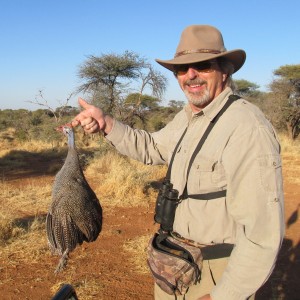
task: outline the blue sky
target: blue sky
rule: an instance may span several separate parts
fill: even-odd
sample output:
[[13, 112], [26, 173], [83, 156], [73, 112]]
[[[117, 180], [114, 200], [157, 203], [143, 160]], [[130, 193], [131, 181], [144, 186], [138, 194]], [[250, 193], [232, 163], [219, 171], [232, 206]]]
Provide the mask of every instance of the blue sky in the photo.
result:
[[[51, 107], [58, 107], [82, 82], [77, 75], [79, 67], [89, 55], [99, 56], [108, 53], [122, 54], [126, 50], [135, 52], [148, 59], [158, 70], [168, 77], [169, 83], [164, 99], [166, 104], [171, 100], [185, 101], [184, 95], [179, 88], [173, 75], [155, 62], [155, 58], [168, 59], [173, 58], [182, 30], [187, 26], [193, 24], [209, 24], [221, 29], [227, 50], [242, 48], [247, 52], [247, 59], [243, 68], [234, 75], [234, 79], [245, 79], [255, 83], [265, 90], [273, 78], [273, 71], [284, 64], [300, 64], [300, 0], [269, 0], [227, 1], [139, 0], [117, 0], [113, 1], [85, 0], [0, 0], [0, 84], [1, 88], [0, 109], [13, 109], [24, 108], [33, 110], [41, 108], [26, 101], [34, 101], [40, 89]], [[77, 97], [85, 95], [77, 95], [70, 100], [70, 105], [77, 106]]]

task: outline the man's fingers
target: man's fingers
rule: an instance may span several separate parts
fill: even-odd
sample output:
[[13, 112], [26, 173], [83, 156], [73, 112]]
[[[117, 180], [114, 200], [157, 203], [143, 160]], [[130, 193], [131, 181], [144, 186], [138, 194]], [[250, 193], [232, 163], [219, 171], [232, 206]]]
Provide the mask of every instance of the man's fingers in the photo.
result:
[[86, 110], [90, 109], [89, 108], [93, 107], [93, 106], [89, 104], [83, 99], [79, 97], [78, 102], [79, 104], [84, 110], [75, 117], [72, 122], [72, 126], [75, 127], [79, 125], [84, 125], [82, 124], [81, 124], [86, 118], [91, 117], [91, 112]]
[[71, 123], [72, 125], [72, 127], [76, 127], [76, 126], [80, 125], [80, 121], [75, 119], [73, 119]]
[[84, 130], [88, 133], [94, 133], [98, 128], [98, 124], [94, 123], [93, 123], [86, 125], [84, 128]]
[[80, 125], [82, 126], [85, 132], [90, 133], [99, 132], [103, 127], [104, 129], [104, 124], [100, 125], [100, 123], [104, 123], [104, 115], [101, 109], [98, 108], [88, 103], [83, 99], [79, 97], [78, 101], [79, 105], [84, 109], [73, 119], [72, 124], [73, 127]]
[[91, 124], [95, 124], [97, 122], [91, 117], [88, 117], [84, 118], [84, 119], [80, 121], [81, 126], [83, 127], [88, 125], [89, 127]]
[[85, 109], [87, 109], [91, 107], [93, 105], [88, 104], [85, 100], [79, 97], [78, 101], [81, 107]]

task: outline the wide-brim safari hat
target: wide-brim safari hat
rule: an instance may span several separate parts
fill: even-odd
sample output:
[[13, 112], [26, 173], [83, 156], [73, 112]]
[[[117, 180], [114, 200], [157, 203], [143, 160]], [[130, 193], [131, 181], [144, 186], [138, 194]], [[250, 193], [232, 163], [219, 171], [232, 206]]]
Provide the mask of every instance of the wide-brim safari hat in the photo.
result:
[[229, 51], [226, 50], [221, 32], [217, 28], [207, 25], [191, 25], [183, 30], [174, 58], [169, 60], [164, 60], [156, 59], [156, 61], [164, 67], [174, 72], [175, 71], [174, 66], [182, 64], [190, 64], [223, 57], [232, 63], [234, 68], [233, 73], [239, 70], [245, 62], [246, 56], [245, 50], [237, 49]]

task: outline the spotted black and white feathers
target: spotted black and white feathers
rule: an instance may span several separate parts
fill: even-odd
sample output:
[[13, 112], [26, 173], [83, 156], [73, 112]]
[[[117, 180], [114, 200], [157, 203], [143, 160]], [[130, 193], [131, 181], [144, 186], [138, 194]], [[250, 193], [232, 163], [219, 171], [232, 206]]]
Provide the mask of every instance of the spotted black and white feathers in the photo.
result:
[[102, 228], [102, 209], [98, 199], [86, 180], [81, 167], [75, 145], [74, 133], [72, 127], [68, 124], [58, 128], [68, 137], [68, 152], [67, 157], [63, 166], [57, 174], [53, 185], [52, 196], [52, 202], [49, 209], [46, 220], [46, 228], [49, 247], [52, 253], [61, 256], [60, 261], [55, 271], [56, 273], [61, 271], [65, 268], [70, 252], [85, 241], [91, 242], [96, 240]]

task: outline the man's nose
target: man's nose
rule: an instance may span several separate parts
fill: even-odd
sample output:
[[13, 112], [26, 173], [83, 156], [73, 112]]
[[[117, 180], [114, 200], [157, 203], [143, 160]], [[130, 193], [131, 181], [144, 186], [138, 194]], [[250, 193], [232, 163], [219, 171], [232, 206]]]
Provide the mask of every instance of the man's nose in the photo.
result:
[[188, 75], [189, 79], [193, 79], [193, 78], [197, 77], [198, 73], [196, 69], [195, 69], [191, 66], [190, 65], [187, 71], [187, 77]]

